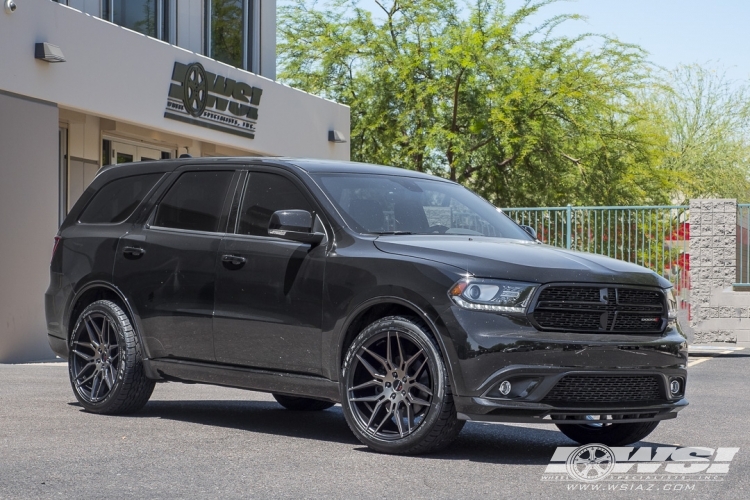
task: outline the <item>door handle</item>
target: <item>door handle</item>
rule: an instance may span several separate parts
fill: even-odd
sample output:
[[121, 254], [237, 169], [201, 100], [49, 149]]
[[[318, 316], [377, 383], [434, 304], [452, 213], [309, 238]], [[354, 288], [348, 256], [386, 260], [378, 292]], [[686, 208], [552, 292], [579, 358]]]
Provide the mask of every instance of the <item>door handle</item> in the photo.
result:
[[236, 266], [239, 266], [245, 263], [246, 263], [246, 258], [244, 257], [232, 255], [223, 255], [222, 258], [222, 262], [229, 263]]
[[126, 246], [123, 250], [123, 254], [127, 257], [138, 258], [145, 254], [145, 250], [143, 248], [130, 246]]

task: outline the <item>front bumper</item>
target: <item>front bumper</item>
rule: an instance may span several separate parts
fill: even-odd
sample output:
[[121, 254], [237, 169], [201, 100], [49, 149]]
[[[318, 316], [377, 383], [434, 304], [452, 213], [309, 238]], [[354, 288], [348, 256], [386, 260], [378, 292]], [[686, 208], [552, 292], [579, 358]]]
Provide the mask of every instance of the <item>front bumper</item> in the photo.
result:
[[[677, 413], [689, 404], [684, 397], [686, 374], [685, 369], [653, 370], [590, 370], [515, 366], [497, 372], [488, 384], [483, 395], [474, 397], [460, 396], [454, 397], [459, 419], [478, 421], [530, 423], [571, 423], [569, 419], [593, 415], [605, 415], [613, 419], [623, 419], [630, 423], [655, 421], [675, 418]], [[546, 401], [547, 397], [563, 378], [571, 376], [580, 379], [592, 378], [619, 379], [648, 378], [658, 384], [660, 394], [654, 399], [639, 401], [609, 401], [605, 402], [587, 401]], [[499, 394], [497, 388], [503, 380], [509, 380], [522, 387], [505, 397]], [[668, 389], [670, 380], [680, 380], [682, 388], [678, 395], [672, 397]], [[525, 390], [530, 384], [532, 389], [527, 394]]]
[[[461, 420], [536, 423], [571, 423], [570, 418], [592, 415], [607, 415], [615, 419], [626, 419], [628, 423], [671, 419], [688, 404], [685, 395], [687, 380], [687, 342], [678, 325], [670, 324], [664, 333], [656, 335], [630, 334], [590, 334], [538, 331], [523, 318], [514, 318], [491, 314], [464, 311], [452, 308], [452, 314], [444, 316], [456, 352], [455, 362], [451, 364], [456, 408]], [[570, 398], [552, 398], [559, 382], [569, 376], [581, 382]], [[588, 397], [590, 376], [614, 384], [594, 385], [596, 396]], [[505, 396], [498, 390], [504, 380], [510, 382], [513, 389]], [[668, 387], [673, 380], [679, 380], [680, 390], [673, 395]], [[632, 377], [633, 383], [625, 383], [621, 377]]]

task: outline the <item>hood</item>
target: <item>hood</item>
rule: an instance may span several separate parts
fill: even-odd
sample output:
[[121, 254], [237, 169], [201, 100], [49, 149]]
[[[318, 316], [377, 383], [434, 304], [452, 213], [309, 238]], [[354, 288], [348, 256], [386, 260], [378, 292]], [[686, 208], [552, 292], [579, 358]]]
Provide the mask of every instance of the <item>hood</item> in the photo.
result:
[[540, 283], [563, 282], [582, 282], [624, 284], [666, 287], [671, 286], [669, 282], [652, 271], [637, 265], [599, 255], [573, 251], [527, 241], [476, 236], [442, 235], [389, 235], [378, 237], [374, 242], [375, 246], [383, 252], [431, 260], [452, 266], [478, 277], [505, 279]]

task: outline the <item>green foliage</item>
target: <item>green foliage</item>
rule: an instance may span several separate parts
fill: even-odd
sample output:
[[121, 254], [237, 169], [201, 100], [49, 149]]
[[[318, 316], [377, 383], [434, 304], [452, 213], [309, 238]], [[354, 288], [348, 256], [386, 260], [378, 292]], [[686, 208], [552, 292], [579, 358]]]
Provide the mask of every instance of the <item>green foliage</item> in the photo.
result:
[[683, 65], [662, 76], [663, 84], [653, 88], [643, 101], [651, 120], [666, 136], [662, 165], [681, 181], [676, 196], [677, 200], [693, 197], [720, 197], [735, 198], [742, 202], [750, 202], [750, 182], [747, 177], [750, 170], [750, 88], [728, 81], [722, 73], [695, 65]]
[[696, 192], [695, 171], [702, 169], [696, 159], [689, 166], [676, 162], [674, 129], [665, 125], [675, 117], [665, 107], [671, 95], [656, 82], [641, 48], [592, 34], [573, 39], [555, 35], [555, 27], [578, 16], [558, 16], [533, 25], [543, 7], [556, 0], [527, 1], [518, 11], [507, 12], [503, 1], [478, 0], [472, 3], [449, 0], [375, 0], [383, 12], [377, 16], [357, 5], [356, 0], [336, 0], [321, 7], [298, 0], [279, 9], [279, 78], [287, 84], [351, 106], [351, 157], [355, 160], [392, 165], [437, 174], [465, 184], [498, 206], [546, 206], [604, 204], [670, 203], [675, 196]]

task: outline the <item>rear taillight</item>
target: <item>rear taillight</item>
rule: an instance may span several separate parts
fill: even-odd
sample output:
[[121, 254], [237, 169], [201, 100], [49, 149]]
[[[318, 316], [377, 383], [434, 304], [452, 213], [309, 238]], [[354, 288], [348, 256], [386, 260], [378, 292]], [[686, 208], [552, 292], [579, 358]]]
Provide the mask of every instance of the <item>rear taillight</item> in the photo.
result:
[[54, 242], [51, 260], [51, 262], [53, 261], [58, 248], [60, 242], [62, 238], [59, 236], [55, 236], [54, 238]]

